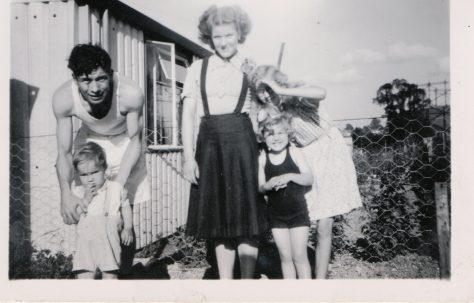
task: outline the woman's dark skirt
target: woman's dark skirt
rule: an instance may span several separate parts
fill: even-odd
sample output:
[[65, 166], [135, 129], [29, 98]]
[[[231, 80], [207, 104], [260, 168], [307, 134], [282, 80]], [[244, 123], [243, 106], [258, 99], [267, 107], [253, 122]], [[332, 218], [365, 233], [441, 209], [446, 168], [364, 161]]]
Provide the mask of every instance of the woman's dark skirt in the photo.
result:
[[257, 236], [267, 230], [267, 224], [265, 211], [266, 207], [263, 199], [258, 193], [258, 149], [256, 140], [250, 120], [246, 114], [227, 114], [223, 115], [213, 115], [202, 118], [199, 131], [195, 155], [200, 171], [198, 185], [191, 186], [186, 233], [200, 239], [250, 237]]

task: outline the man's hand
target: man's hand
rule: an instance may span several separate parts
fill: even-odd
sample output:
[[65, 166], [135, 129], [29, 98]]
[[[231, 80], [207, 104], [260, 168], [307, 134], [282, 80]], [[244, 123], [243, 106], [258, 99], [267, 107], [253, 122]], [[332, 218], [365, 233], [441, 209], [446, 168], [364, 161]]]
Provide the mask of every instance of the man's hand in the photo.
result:
[[78, 206], [82, 208], [83, 212], [86, 212], [87, 208], [87, 204], [83, 200], [71, 193], [61, 196], [61, 215], [65, 224], [75, 224], [78, 222], [80, 215], [76, 211]]
[[185, 160], [184, 165], [184, 177], [189, 181], [194, 184], [198, 184], [199, 174], [199, 168], [197, 163], [195, 159], [191, 158], [193, 159], [189, 159]]
[[132, 244], [133, 239], [133, 233], [132, 228], [124, 228], [121, 233], [121, 236], [122, 244], [127, 245], [127, 246]]

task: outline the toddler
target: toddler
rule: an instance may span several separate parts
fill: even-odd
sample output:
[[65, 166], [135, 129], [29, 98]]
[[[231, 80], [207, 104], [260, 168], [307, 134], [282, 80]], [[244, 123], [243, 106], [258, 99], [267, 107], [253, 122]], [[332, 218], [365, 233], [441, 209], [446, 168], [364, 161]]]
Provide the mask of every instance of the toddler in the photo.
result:
[[129, 245], [133, 242], [132, 219], [132, 212], [126, 192], [121, 184], [105, 179], [105, 171], [107, 167], [105, 152], [99, 145], [93, 142], [87, 142], [73, 155], [73, 165], [83, 185], [77, 188], [77, 193], [88, 205], [86, 213], [78, 206], [77, 211], [80, 217], [77, 227], [76, 250], [74, 257], [73, 268], [78, 279], [93, 279], [96, 271], [100, 269], [103, 279], [116, 279], [120, 264], [120, 256], [121, 252], [120, 241], [125, 245]]

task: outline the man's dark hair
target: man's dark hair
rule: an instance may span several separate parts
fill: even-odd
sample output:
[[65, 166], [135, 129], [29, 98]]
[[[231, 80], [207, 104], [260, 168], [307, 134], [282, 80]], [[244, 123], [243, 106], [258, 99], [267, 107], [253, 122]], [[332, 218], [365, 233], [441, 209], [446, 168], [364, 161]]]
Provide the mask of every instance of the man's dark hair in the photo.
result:
[[95, 70], [100, 67], [107, 73], [110, 74], [112, 73], [111, 63], [111, 59], [109, 55], [103, 48], [98, 45], [88, 44], [77, 44], [72, 50], [68, 62], [68, 67], [73, 73], [74, 77], [78, 77], [82, 75], [87, 75]]

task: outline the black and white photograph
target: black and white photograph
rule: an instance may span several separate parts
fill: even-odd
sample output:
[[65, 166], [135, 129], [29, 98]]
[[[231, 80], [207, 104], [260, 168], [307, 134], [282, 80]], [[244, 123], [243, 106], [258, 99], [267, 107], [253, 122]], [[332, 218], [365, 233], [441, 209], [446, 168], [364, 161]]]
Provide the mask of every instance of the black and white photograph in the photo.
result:
[[[472, 257], [466, 260], [470, 240], [455, 237], [470, 235], [471, 228], [459, 214], [469, 217], [470, 181], [470, 139], [472, 107], [462, 93], [469, 87], [463, 71], [474, 69], [472, 55], [464, 58], [474, 46], [472, 26], [462, 14], [467, 1], [443, 0], [252, 0], [11, 0], [4, 5], [8, 21], [5, 89], [10, 108], [5, 115], [5, 211], [5, 286], [20, 289], [23, 282], [37, 289], [39, 296], [11, 291], [6, 299], [86, 300], [215, 301], [239, 300], [256, 301], [367, 300], [372, 294], [377, 300], [474, 299], [474, 294], [464, 287], [474, 268]], [[37, 285], [62, 285], [74, 290], [52, 293]], [[87, 293], [74, 285], [96, 288], [103, 288]], [[472, 37], [462, 42], [452, 34]], [[360, 296], [350, 296], [358, 290], [365, 290]], [[454, 156], [453, 149], [462, 150], [460, 156]], [[451, 104], [459, 115], [451, 113]]]

